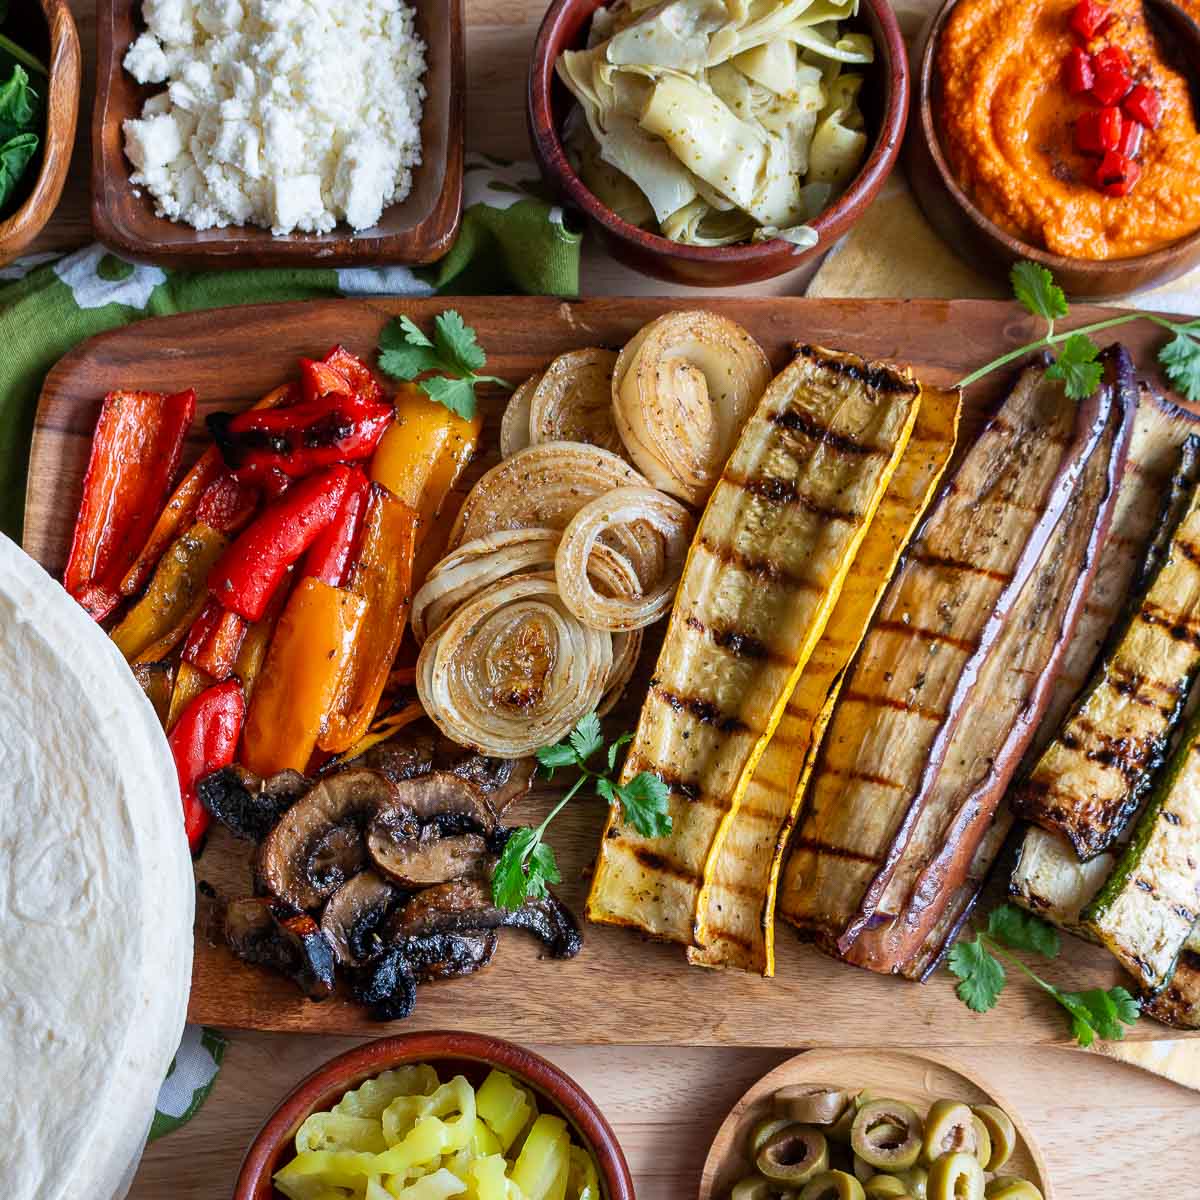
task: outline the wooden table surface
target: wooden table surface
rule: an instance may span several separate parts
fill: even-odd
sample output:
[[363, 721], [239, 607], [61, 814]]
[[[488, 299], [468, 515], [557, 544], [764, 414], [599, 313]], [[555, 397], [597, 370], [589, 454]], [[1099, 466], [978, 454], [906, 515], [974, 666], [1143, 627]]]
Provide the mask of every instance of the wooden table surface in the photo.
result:
[[[1073, 1050], [1016, 1047], [955, 1047], [953, 1055], [1018, 1103], [1041, 1146], [1059, 1196], [1066, 1200], [1118, 1199], [1136, 1182], [1140, 1193], [1156, 1197], [1187, 1196], [1195, 1192], [1194, 1140], [1200, 1133], [1200, 1098], [1193, 1092], [1127, 1065]], [[708, 1146], [723, 1116], [748, 1086], [794, 1051], [726, 1048], [588, 1047], [533, 1047], [565, 1069], [598, 1101], [619, 1135], [637, 1181], [639, 1200], [691, 1200]], [[264, 1117], [292, 1085], [323, 1061], [354, 1044], [356, 1039], [239, 1033], [232, 1036], [221, 1074], [203, 1111], [182, 1130], [149, 1147], [129, 1195], [135, 1200], [217, 1200], [230, 1194], [243, 1151]], [[525, 64], [545, 0], [466, 0], [468, 72], [468, 147], [517, 158], [528, 156], [524, 118]], [[95, 0], [72, 0], [84, 49], [85, 73], [78, 147], [60, 209], [31, 251], [75, 248], [91, 239], [88, 208], [90, 98], [94, 90]], [[583, 290], [588, 293], [658, 294], [670, 289], [625, 271], [589, 249], [585, 252]], [[747, 294], [783, 294], [793, 289], [786, 278], [743, 290]], [[880, 1040], [886, 1040], [886, 1014], [863, 1014], [863, 1020], [879, 1022]], [[470, 1013], [464, 1012], [461, 1026], [470, 1028]]]

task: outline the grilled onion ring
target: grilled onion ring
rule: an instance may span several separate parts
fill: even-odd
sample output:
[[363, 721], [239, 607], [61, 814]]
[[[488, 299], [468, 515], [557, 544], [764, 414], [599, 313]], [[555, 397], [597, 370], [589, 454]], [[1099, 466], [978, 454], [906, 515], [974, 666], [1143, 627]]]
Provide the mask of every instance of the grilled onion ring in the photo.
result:
[[502, 416], [499, 437], [500, 452], [503, 459], [507, 459], [520, 450], [530, 445], [530, 407], [533, 394], [543, 376], [536, 374], [527, 379], [516, 388], [509, 400]]
[[495, 757], [519, 758], [564, 738], [582, 716], [596, 709], [603, 695], [612, 669], [612, 635], [583, 626], [562, 604], [553, 579], [534, 575], [519, 575], [494, 584], [468, 602], [424, 643], [417, 664], [417, 691], [426, 713], [449, 739]]
[[614, 423], [612, 404], [612, 379], [617, 357], [616, 352], [597, 348], [570, 351], [559, 356], [551, 362], [532, 393], [529, 405], [529, 444], [568, 441], [597, 445], [624, 457], [625, 450]]
[[641, 329], [619, 353], [613, 379], [613, 409], [616, 426], [634, 464], [659, 488], [695, 507], [703, 503], [712, 489], [751, 410], [772, 378], [766, 354], [748, 332], [732, 321], [709, 312], [687, 311], [664, 314]]
[[604, 716], [617, 704], [629, 683], [638, 664], [643, 642], [643, 633], [640, 629], [628, 632], [612, 634], [612, 645], [613, 663], [606, 683], [603, 697], [596, 711], [598, 716]]
[[[692, 515], [682, 504], [654, 488], [626, 487], [613, 490], [588, 503], [572, 518], [561, 538], [555, 560], [555, 575], [561, 597], [569, 610], [588, 625], [616, 633], [644, 628], [663, 616], [670, 608], [682, 571], [695, 526]], [[602, 535], [636, 522], [651, 525], [662, 537], [666, 548], [665, 563], [659, 577], [638, 596], [600, 595], [589, 578], [588, 567]]]

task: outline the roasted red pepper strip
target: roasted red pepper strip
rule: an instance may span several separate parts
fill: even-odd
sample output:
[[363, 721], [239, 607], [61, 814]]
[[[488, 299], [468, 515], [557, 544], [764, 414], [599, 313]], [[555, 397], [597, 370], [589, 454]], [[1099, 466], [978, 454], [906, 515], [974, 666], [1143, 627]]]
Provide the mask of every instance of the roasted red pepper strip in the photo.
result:
[[185, 828], [192, 854], [198, 853], [212, 816], [199, 800], [196, 789], [198, 782], [207, 775], [228, 766], [233, 762], [245, 717], [246, 708], [240, 682], [232, 680], [207, 689], [188, 703], [167, 738], [175, 763], [183, 807]]
[[339, 344], [331, 349], [323, 361], [338, 370], [347, 380], [356, 394], [369, 404], [378, 404], [384, 401], [384, 392], [372, 371], [356, 356]]
[[225, 681], [232, 674], [249, 624], [239, 615], [223, 608], [215, 599], [210, 598], [188, 632], [182, 653], [183, 659], [217, 681]]
[[317, 578], [333, 587], [342, 587], [351, 567], [356, 560], [371, 483], [361, 469], [354, 469], [352, 482], [347, 489], [337, 515], [333, 521], [316, 539], [307, 553], [300, 569], [300, 576]]
[[226, 472], [222, 472], [208, 486], [200, 497], [196, 507], [195, 520], [217, 529], [228, 535], [236, 534], [249, 522], [258, 507], [259, 497], [257, 490], [239, 481]]
[[335, 466], [293, 485], [282, 498], [267, 507], [242, 533], [216, 564], [209, 577], [209, 587], [220, 604], [251, 622], [259, 620], [289, 567], [299, 560], [322, 532], [336, 517], [347, 490], [353, 483], [355, 473], [347, 466]]
[[161, 508], [180, 461], [184, 438], [194, 416], [196, 398], [193, 390], [173, 395], [145, 392], [112, 392], [105, 398], [94, 435], [81, 501], [63, 586], [98, 621], [109, 615], [120, 601], [122, 580], [142, 548]]

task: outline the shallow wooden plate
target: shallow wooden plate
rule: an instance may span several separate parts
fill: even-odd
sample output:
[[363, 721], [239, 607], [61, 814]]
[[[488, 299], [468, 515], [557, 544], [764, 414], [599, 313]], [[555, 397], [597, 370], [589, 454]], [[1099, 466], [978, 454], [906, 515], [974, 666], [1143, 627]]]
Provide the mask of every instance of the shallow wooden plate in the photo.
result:
[[141, 0], [98, 0], [97, 89], [92, 128], [92, 220], [98, 239], [126, 256], [163, 265], [197, 268], [266, 266], [323, 267], [429, 263], [446, 253], [457, 231], [462, 211], [465, 83], [462, 0], [424, 0], [416, 6], [416, 26], [427, 47], [426, 96], [421, 125], [423, 163], [413, 172], [412, 189], [405, 201], [385, 209], [378, 226], [356, 233], [342, 222], [331, 233], [272, 236], [268, 230], [247, 226], [201, 231], [157, 216], [149, 193], [130, 184], [131, 165], [124, 154], [123, 121], [140, 114], [143, 103], [161, 87], [140, 87], [121, 65], [128, 46], [142, 30]]
[[[539, 944], [509, 930], [494, 965], [477, 976], [423, 987], [413, 1016], [397, 1029], [463, 1028], [529, 1042], [764, 1045], [780, 1047], [869, 1045], [876, 1039], [864, 1014], [884, 1014], [895, 1045], [923, 1045], [935, 1029], [940, 1044], [1066, 1042], [1069, 1030], [1060, 1010], [1033, 988], [1012, 984], [991, 1014], [973, 1014], [955, 997], [951, 978], [943, 971], [922, 987], [837, 963], [800, 944], [785, 925], [779, 929], [777, 976], [771, 979], [686, 966], [681, 947], [642, 941], [622, 929], [587, 925], [583, 952], [570, 962], [539, 961]], [[65, 562], [94, 425], [104, 392], [115, 388], [196, 389], [201, 398], [190, 453], [202, 446], [204, 413], [245, 406], [296, 372], [298, 356], [321, 354], [337, 341], [371, 360], [384, 322], [403, 312], [427, 328], [434, 314], [453, 306], [476, 331], [489, 356], [487, 371], [520, 381], [565, 350], [596, 345], [619, 346], [649, 320], [667, 310], [694, 307], [695, 299], [600, 298], [568, 303], [547, 297], [471, 297], [452, 299], [307, 302], [234, 308], [150, 320], [97, 336], [68, 354], [47, 377], [39, 407], [30, 464], [24, 541], [26, 549], [56, 574]], [[705, 299], [705, 307], [739, 321], [761, 342], [776, 367], [787, 361], [791, 343], [800, 340], [911, 364], [931, 384], [946, 384], [1035, 335], [1035, 323], [1012, 304], [984, 301], [829, 301], [792, 298]], [[197, 937], [190, 1018], [201, 1023], [279, 1030], [376, 1034], [386, 1031], [346, 996], [313, 1004], [284, 977], [240, 963], [202, 927]], [[582, 795], [555, 821], [551, 837], [565, 881], [558, 893], [580, 914], [604, 816], [600, 802]], [[1122, 979], [1116, 963], [1105, 951], [1067, 937], [1061, 958], [1045, 968], [1049, 979], [1071, 988], [1110, 987]], [[196, 873], [226, 898], [249, 892], [248, 846], [219, 830], [196, 865]], [[966, 401], [961, 442], [967, 445], [1013, 376], [999, 371], [971, 389]], [[653, 636], [611, 728], [633, 728], [656, 652]], [[481, 396], [488, 427], [468, 482], [495, 461], [502, 392]], [[1120, 331], [1138, 363], [1149, 370], [1163, 334], [1140, 322]], [[545, 813], [550, 791], [543, 789], [511, 811], [514, 824]], [[1147, 1020], [1132, 1029], [1130, 1038], [1162, 1037], [1162, 1028]], [[1091, 322], [1114, 311], [1079, 306], [1071, 318]]]
[[725, 1118], [713, 1142], [701, 1178], [698, 1200], [725, 1200], [734, 1184], [753, 1170], [745, 1149], [751, 1128], [769, 1113], [772, 1094], [784, 1086], [805, 1083], [831, 1083], [853, 1090], [868, 1090], [875, 1096], [904, 1101], [923, 1114], [936, 1099], [962, 1100], [970, 1105], [991, 1104], [1000, 1107], [1012, 1118], [1017, 1134], [1017, 1145], [1013, 1157], [1000, 1173], [1025, 1178], [1040, 1188], [1046, 1200], [1052, 1200], [1053, 1193], [1042, 1157], [1031, 1134], [1014, 1107], [981, 1078], [940, 1053], [914, 1052], [870, 1048], [859, 1050], [809, 1051], [785, 1062], [750, 1088]]

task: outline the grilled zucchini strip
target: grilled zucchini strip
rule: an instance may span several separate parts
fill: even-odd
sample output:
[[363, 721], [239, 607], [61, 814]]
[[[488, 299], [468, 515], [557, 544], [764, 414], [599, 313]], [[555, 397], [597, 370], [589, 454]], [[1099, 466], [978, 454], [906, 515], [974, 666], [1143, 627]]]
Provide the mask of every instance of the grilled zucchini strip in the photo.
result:
[[689, 963], [712, 967], [733, 967], [770, 976], [774, 970], [774, 897], [784, 851], [799, 809], [804, 781], [832, 711], [842, 673], [860, 644], [878, 602], [921, 515], [932, 497], [955, 446], [961, 402], [961, 393], [923, 386], [914, 432], [865, 537], [824, 632], [791, 695], [782, 718], [759, 763], [706, 882], [698, 939], [704, 946], [688, 948]]
[[1191, 1030], [1200, 1029], [1200, 929], [1193, 931], [1180, 956], [1173, 974], [1166, 987], [1143, 1005], [1143, 1013], [1177, 1029]]
[[1051, 505], [1076, 424], [1076, 407], [1045, 374], [1045, 365], [1025, 369], [1011, 394], [962, 460], [894, 577], [845, 683], [805, 799], [806, 809], [786, 867], [779, 903], [780, 915], [826, 947], [836, 944], [862, 916], [868, 888], [907, 839], [928, 762], [940, 752], [985, 647], [984, 636], [1009, 609], [1025, 580], [1014, 581], [1024, 549]]
[[1190, 718], [1162, 778], [1155, 785], [1129, 843], [1109, 880], [1082, 914], [1084, 928], [1105, 945], [1150, 995], [1160, 991], [1168, 980], [1200, 914], [1200, 712]]
[[610, 814], [588, 903], [591, 920], [633, 926], [659, 938], [691, 943], [703, 881], [785, 705], [824, 628], [858, 548], [911, 435], [919, 405], [919, 390], [911, 375], [849, 355], [802, 346], [793, 362], [772, 382], [745, 428], [703, 514], [686, 563], [666, 637], [624, 769], [624, 778], [650, 770], [668, 785], [673, 830], [667, 838], [648, 840]]
[[1180, 467], [1170, 487], [1159, 536], [1153, 540], [1137, 598], [1115, 643], [1052, 743], [1010, 800], [1015, 813], [1068, 838], [1081, 859], [1090, 859], [1111, 846], [1135, 814], [1167, 750], [1171, 735], [1180, 720], [1200, 659], [1200, 437], [1189, 437], [1182, 448]]
[[977, 850], [992, 822], [1010, 779], [1026, 751], [1053, 690], [1055, 676], [1088, 593], [1109, 524], [1125, 459], [1133, 411], [1132, 364], [1125, 358], [1130, 391], [1127, 410], [1114, 405], [1115, 387], [1106, 385], [1109, 395], [1099, 404], [1092, 451], [1064, 481], [1070, 491], [1057, 522], [1039, 554], [1036, 569], [1010, 611], [961, 708], [940, 767], [923, 796], [909, 838], [889, 871], [870, 921], [844, 953], [847, 960], [880, 972], [899, 973], [920, 955], [923, 944], [971, 872]]

